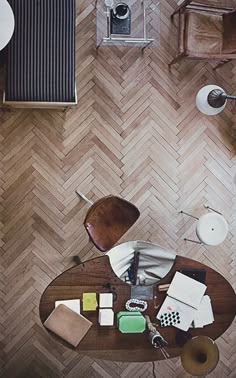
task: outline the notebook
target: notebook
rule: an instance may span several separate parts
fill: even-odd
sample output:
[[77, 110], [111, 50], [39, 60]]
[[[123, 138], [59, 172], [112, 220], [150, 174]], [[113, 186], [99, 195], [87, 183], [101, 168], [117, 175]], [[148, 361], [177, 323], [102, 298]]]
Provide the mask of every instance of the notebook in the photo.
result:
[[44, 323], [45, 327], [75, 347], [76, 347], [86, 334], [89, 330], [92, 325], [90, 321], [80, 314], [76, 313], [66, 306], [62, 304], [55, 308]]
[[83, 311], [96, 311], [97, 306], [96, 293], [83, 293]]
[[78, 314], [80, 314], [80, 299], [73, 299], [69, 300], [59, 300], [55, 301], [55, 307], [57, 307], [61, 304], [63, 304]]
[[207, 287], [203, 284], [183, 274], [176, 272], [174, 277], [167, 292], [167, 296], [160, 309], [157, 315], [157, 319], [160, 319], [161, 315], [168, 313], [174, 312], [178, 312], [180, 317], [180, 322], [174, 325], [175, 327], [180, 329], [186, 331], [188, 330], [191, 324], [194, 319], [202, 299]]
[[192, 307], [197, 309], [199, 306], [203, 296], [206, 290], [207, 286], [179, 272], [176, 272], [174, 277], [167, 292], [167, 295], [188, 305]]

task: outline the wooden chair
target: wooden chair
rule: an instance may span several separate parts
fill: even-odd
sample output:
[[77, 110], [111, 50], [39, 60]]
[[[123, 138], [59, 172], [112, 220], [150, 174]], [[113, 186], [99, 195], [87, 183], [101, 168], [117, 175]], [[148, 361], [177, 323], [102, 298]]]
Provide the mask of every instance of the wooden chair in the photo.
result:
[[111, 195], [98, 200], [94, 203], [92, 202], [80, 192], [76, 191], [77, 194], [87, 202], [91, 206], [85, 218], [84, 223], [85, 228], [91, 240], [98, 249], [103, 252], [107, 251], [112, 248], [115, 244], [128, 230], [136, 221], [139, 218], [140, 214], [139, 210], [131, 203], [119, 197]]
[[210, 6], [201, 4], [190, 0], [186, 0], [175, 10], [171, 16], [171, 20], [177, 13], [178, 17], [178, 49], [176, 57], [170, 62], [169, 66], [179, 62], [183, 59], [193, 59], [217, 61], [221, 62], [215, 67], [215, 69], [228, 61], [236, 58], [236, 10], [232, 8], [220, 8], [216, 6]]

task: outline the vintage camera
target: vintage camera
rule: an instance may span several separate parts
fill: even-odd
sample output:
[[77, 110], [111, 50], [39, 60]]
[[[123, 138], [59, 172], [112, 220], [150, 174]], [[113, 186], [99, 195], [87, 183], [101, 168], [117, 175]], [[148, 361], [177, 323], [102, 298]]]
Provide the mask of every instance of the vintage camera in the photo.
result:
[[131, 13], [130, 9], [128, 5], [124, 3], [118, 3], [114, 9], [111, 9], [111, 34], [130, 35], [131, 31]]

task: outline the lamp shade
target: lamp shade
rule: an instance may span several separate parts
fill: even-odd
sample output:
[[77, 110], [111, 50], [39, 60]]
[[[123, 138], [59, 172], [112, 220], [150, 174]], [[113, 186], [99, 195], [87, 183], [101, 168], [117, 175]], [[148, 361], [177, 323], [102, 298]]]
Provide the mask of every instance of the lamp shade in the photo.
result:
[[183, 367], [187, 372], [193, 376], [203, 376], [207, 375], [212, 372], [215, 368], [219, 360], [219, 351], [217, 346], [214, 341], [210, 338], [206, 336], [197, 336], [187, 341], [182, 350], [181, 357], [181, 362]]
[[200, 89], [196, 96], [196, 105], [200, 112], [201, 112], [207, 115], [215, 115], [219, 113], [225, 108], [226, 104], [227, 101], [225, 99], [225, 104], [224, 102], [223, 106], [218, 107], [214, 107], [210, 105], [208, 101], [208, 97], [209, 93], [216, 89], [221, 91], [224, 92], [224, 90], [220, 87], [216, 85], [207, 85]]

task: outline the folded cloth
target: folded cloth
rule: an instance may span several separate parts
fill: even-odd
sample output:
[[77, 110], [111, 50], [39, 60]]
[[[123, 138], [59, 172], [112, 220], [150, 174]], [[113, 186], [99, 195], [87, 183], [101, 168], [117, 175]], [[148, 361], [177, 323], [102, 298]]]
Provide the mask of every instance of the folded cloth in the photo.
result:
[[127, 277], [127, 271], [132, 263], [134, 258], [134, 253], [139, 251], [139, 263], [137, 276], [139, 277], [140, 281], [147, 285], [152, 285], [157, 283], [161, 279], [165, 277], [172, 267], [174, 263], [176, 257], [175, 253], [160, 246], [155, 244], [143, 241], [133, 241], [129, 242], [123, 243], [113, 248], [106, 253], [109, 257], [111, 266], [115, 274], [120, 278], [125, 281]]

